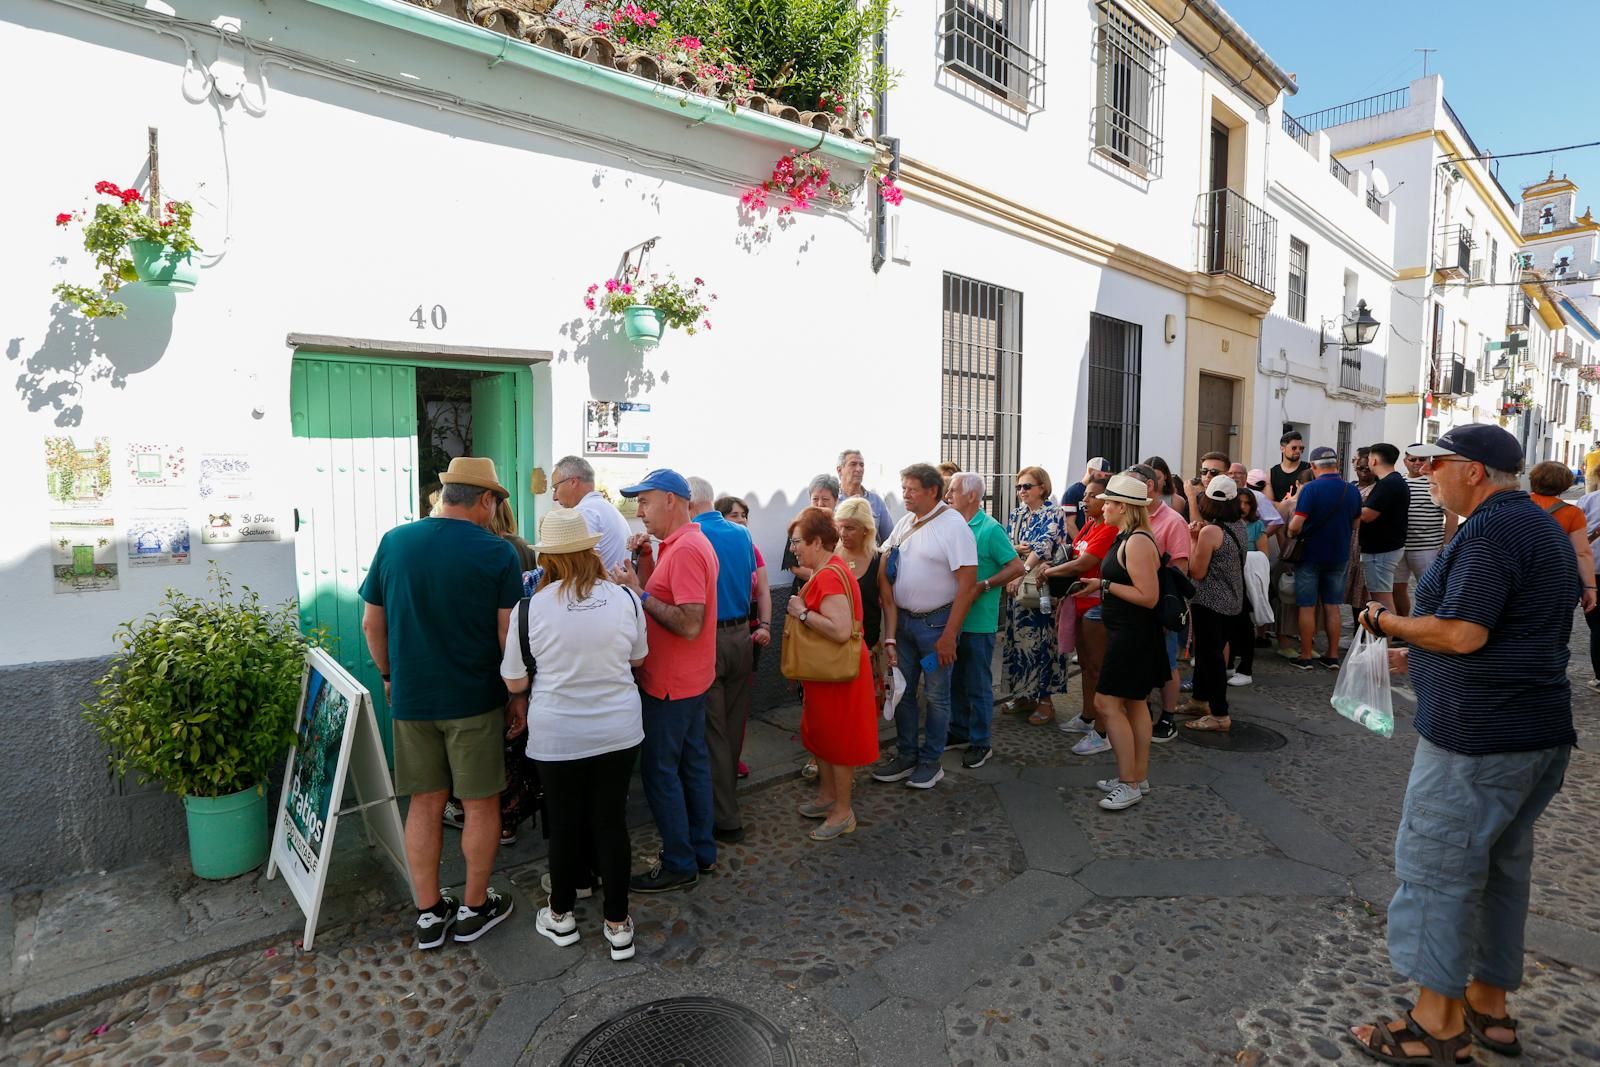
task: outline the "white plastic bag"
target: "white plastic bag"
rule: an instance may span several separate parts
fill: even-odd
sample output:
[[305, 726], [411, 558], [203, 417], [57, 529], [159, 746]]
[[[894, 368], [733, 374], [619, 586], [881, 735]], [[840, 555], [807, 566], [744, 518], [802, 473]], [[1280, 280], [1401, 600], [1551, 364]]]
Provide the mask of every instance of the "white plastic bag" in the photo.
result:
[[1372, 637], [1365, 628], [1357, 625], [1354, 645], [1342, 665], [1330, 703], [1340, 714], [1385, 738], [1391, 738], [1394, 728], [1387, 638]]
[[895, 709], [905, 692], [906, 682], [898, 667], [890, 668], [890, 673], [887, 677], [884, 689], [884, 702], [881, 709], [883, 720], [888, 721], [894, 718]]

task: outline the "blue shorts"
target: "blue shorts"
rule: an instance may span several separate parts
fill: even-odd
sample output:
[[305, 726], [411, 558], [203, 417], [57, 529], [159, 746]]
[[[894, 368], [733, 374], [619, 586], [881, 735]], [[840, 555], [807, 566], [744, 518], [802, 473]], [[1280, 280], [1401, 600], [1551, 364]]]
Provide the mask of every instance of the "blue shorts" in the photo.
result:
[[1319, 600], [1325, 605], [1342, 605], [1344, 601], [1346, 580], [1349, 560], [1333, 563], [1320, 563], [1302, 562], [1295, 567], [1295, 603], [1298, 608], [1315, 607]]
[[1364, 571], [1365, 583], [1370, 593], [1393, 593], [1397, 566], [1405, 554], [1404, 547], [1392, 551], [1377, 553], [1362, 553], [1360, 559]]
[[1180, 633], [1168, 630], [1165, 635], [1166, 648], [1169, 665], [1169, 670], [1176, 671], [1178, 667], [1178, 653]]

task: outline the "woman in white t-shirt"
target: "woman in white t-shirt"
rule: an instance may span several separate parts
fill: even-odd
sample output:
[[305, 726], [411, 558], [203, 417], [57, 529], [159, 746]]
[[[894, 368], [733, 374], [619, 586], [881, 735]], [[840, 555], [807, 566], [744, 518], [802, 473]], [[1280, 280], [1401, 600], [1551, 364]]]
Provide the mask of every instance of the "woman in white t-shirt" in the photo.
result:
[[572, 911], [580, 875], [587, 878], [584, 835], [590, 829], [595, 870], [604, 887], [604, 931], [614, 961], [633, 957], [633, 923], [628, 913], [630, 846], [625, 813], [628, 784], [643, 735], [640, 699], [632, 672], [647, 654], [646, 624], [640, 603], [633, 593], [607, 579], [595, 547], [600, 537], [589, 533], [580, 511], [558, 508], [543, 517], [537, 551], [545, 571], [536, 593], [512, 614], [501, 673], [512, 694], [529, 690], [529, 663], [534, 669], [528, 713], [527, 756], [537, 764], [544, 793], [551, 870], [550, 897], [535, 919], [538, 931], [559, 945], [572, 945], [579, 937]]

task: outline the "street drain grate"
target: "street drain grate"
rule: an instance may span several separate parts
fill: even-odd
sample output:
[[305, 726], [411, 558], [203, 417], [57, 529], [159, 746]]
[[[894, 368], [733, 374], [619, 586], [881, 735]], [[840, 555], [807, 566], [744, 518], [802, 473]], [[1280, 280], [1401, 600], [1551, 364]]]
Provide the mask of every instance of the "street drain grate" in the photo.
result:
[[561, 1060], [561, 1067], [799, 1067], [800, 1061], [785, 1033], [760, 1014], [736, 1004], [709, 997], [684, 997], [652, 1001], [605, 1022], [590, 1032]]
[[1237, 752], [1268, 752], [1287, 745], [1287, 738], [1271, 729], [1235, 718], [1230, 731], [1225, 733], [1193, 730], [1180, 725], [1177, 733], [1184, 741], [1204, 748]]

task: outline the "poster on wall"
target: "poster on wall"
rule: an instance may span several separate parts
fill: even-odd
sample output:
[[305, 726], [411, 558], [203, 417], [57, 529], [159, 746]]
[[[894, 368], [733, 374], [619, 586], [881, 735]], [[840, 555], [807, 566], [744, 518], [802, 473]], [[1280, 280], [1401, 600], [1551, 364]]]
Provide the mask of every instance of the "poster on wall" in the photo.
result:
[[650, 404], [625, 401], [591, 401], [586, 402], [584, 445], [584, 455], [613, 456], [648, 459], [651, 447], [652, 416]]
[[208, 511], [204, 514], [201, 529], [203, 544], [220, 544], [277, 541], [282, 540], [278, 518], [272, 513], [256, 510], [232, 510]]
[[47, 490], [53, 510], [105, 510], [112, 486], [110, 437], [101, 436], [88, 440], [65, 435], [45, 437]]
[[166, 443], [135, 442], [128, 445], [125, 453], [123, 473], [125, 486], [135, 490], [168, 490], [180, 488], [186, 484], [187, 467], [184, 446]]
[[198, 469], [198, 495], [202, 503], [213, 509], [238, 502], [254, 500], [256, 483], [252, 457], [246, 453], [201, 453]]
[[109, 515], [94, 516], [58, 515], [50, 521], [50, 535], [53, 587], [54, 593], [78, 593], [110, 591], [119, 589], [115, 520]]
[[136, 514], [128, 520], [127, 529], [128, 567], [133, 568], [160, 566], [187, 565], [190, 561], [190, 546], [191, 530], [186, 514], [176, 511]]
[[[368, 846], [379, 848], [410, 885], [404, 842], [404, 832], [368, 690], [321, 649], [310, 649], [308, 653], [296, 723], [296, 740], [288, 759], [275, 825], [267, 873], [268, 880], [280, 874], [307, 917], [301, 947], [312, 948], [340, 816], [361, 814]], [[351, 808], [341, 808], [347, 778], [353, 786], [356, 802]]]

